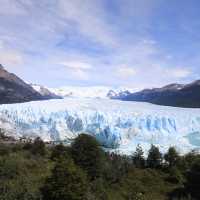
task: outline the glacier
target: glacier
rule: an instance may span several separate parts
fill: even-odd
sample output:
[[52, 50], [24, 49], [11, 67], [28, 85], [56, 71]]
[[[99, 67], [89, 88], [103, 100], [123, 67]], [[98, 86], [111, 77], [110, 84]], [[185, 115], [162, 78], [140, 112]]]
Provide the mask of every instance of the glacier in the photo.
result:
[[[46, 88], [50, 91], [55, 94], [64, 98], [67, 97], [89, 98], [109, 98], [117, 96], [122, 93], [127, 92], [133, 93], [134, 92], [139, 91], [139, 88], [118, 87], [114, 87], [98, 86], [63, 86], [65, 87], [55, 88]], [[35, 88], [38, 92], [39, 91], [39, 87], [35, 85], [34, 90]]]
[[29, 103], [8, 104], [0, 105], [0, 127], [9, 135], [19, 138], [23, 136], [33, 138], [39, 136], [45, 141], [65, 141], [69, 142], [79, 134], [84, 133], [92, 135], [107, 149], [127, 154], [131, 154], [139, 143], [146, 153], [152, 144], [157, 145], [163, 153], [171, 146], [175, 146], [179, 152], [183, 154], [193, 149], [200, 150], [200, 109], [179, 108], [154, 105], [149, 103], [137, 102], [128, 102], [116, 100], [87, 98], [68, 98], [55, 100], [27, 102]]

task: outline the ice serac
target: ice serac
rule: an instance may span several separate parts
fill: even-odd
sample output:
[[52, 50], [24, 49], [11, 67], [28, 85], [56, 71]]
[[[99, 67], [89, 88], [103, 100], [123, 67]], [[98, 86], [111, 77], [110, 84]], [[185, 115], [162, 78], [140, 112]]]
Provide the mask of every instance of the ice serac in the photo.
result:
[[126, 102], [115, 100], [104, 99], [74, 98], [63, 99], [23, 103], [19, 104], [0, 105], [0, 127], [6, 130], [7, 134], [11, 134], [17, 137], [23, 136], [34, 137], [39, 136], [46, 141], [57, 141], [64, 140], [69, 141], [81, 133], [86, 133], [94, 136], [99, 140], [101, 144], [108, 148], [115, 149], [128, 154], [134, 151], [137, 144], [141, 144], [146, 151], [153, 144], [158, 145], [163, 152], [170, 146], [175, 146], [182, 154], [190, 150], [200, 148], [200, 109], [189, 109], [159, 106], [147, 103], [131, 102]]

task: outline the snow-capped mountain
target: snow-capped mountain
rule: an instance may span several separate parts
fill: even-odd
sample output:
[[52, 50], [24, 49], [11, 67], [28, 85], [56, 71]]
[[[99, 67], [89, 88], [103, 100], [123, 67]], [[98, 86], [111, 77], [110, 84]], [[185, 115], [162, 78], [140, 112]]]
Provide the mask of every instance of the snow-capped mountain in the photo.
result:
[[42, 100], [44, 99], [42, 95], [35, 90], [28, 84], [24, 82], [24, 81], [14, 74], [9, 72], [0, 64], [0, 103], [13, 103], [31, 101], [38, 100]]
[[47, 99], [61, 99], [62, 97], [58, 95], [55, 94], [48, 89], [46, 89], [48, 88], [41, 85], [35, 84], [30, 84], [31, 87], [41, 95]]
[[39, 136], [46, 141], [68, 140], [73, 138], [83, 132], [94, 136], [99, 140], [101, 144], [108, 148], [117, 149], [127, 154], [132, 153], [139, 142], [145, 150], [148, 150], [151, 144], [158, 145], [164, 153], [169, 146], [175, 146], [182, 154], [192, 149], [200, 149], [200, 109], [189, 109], [169, 107], [160, 106], [147, 103], [133, 102], [128, 102], [106, 99], [76, 98], [65, 98], [65, 99], [42, 101], [4, 105], [0, 105], [0, 127], [4, 129], [6, 133], [18, 137], [22, 136], [35, 137]]
[[49, 99], [62, 98], [50, 92], [47, 88], [37, 85], [32, 85], [24, 81], [16, 75], [7, 71], [0, 63], [0, 104], [7, 103], [15, 103], [31, 101], [40, 100], [45, 100]]
[[65, 86], [67, 87], [53, 88], [48, 88], [48, 90], [55, 94], [59, 96], [66, 97], [70, 97], [89, 98], [115, 98], [117, 95], [117, 97], [121, 94], [125, 95], [126, 91], [128, 94], [135, 91], [134, 89], [122, 87], [114, 87], [96, 86], [81, 87], [73, 86]]
[[124, 96], [116, 96], [115, 98], [123, 100], [131, 101], [135, 101], [148, 102], [160, 105], [172, 106], [181, 107], [196, 108], [200, 108], [200, 79], [189, 84], [172, 84], [165, 86], [161, 88], [146, 89], [139, 92], [136, 92], [128, 94]]

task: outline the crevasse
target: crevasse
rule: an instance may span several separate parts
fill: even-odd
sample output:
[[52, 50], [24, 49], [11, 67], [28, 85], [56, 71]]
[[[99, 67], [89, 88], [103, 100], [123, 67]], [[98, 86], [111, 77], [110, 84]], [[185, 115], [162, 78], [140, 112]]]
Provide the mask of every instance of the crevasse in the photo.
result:
[[200, 109], [190, 109], [170, 107], [160, 106], [147, 103], [131, 102], [117, 101], [119, 100], [80, 98], [67, 98], [65, 99], [33, 102], [17, 104], [0, 105], [0, 127], [4, 129], [7, 133], [19, 138], [20, 136], [35, 137], [39, 136], [46, 141], [59, 141], [64, 140], [69, 141], [81, 133], [86, 133], [95, 136], [102, 145], [113, 150], [118, 150], [129, 155], [133, 151], [138, 143], [147, 151], [151, 144], [158, 145], [162, 151], [166, 151], [169, 146], [175, 146], [182, 154], [191, 150], [200, 148]]

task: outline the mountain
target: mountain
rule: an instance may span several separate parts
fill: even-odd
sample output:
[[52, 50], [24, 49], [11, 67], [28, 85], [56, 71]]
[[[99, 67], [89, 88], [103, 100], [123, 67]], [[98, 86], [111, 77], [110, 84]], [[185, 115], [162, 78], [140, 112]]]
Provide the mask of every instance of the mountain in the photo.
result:
[[84, 86], [80, 87], [74, 86], [65, 86], [67, 87], [53, 88], [48, 88], [51, 92], [59, 96], [66, 97], [93, 98], [114, 98], [118, 96], [123, 94], [128, 93], [128, 94], [134, 91], [133, 89], [121, 87], [114, 87], [96, 86], [87, 86], [89, 87]]
[[30, 84], [31, 87], [46, 99], [62, 99], [62, 97], [58, 95], [57, 95], [52, 92], [47, 88], [41, 85], [35, 84]]
[[5, 69], [1, 64], [0, 66], [0, 104], [16, 103], [23, 102], [31, 101], [40, 100], [50, 99], [51, 97], [48, 95], [42, 95], [38, 92], [32, 87], [14, 74], [7, 71]]
[[0, 125], [1, 129], [5, 130], [6, 134], [18, 138], [22, 136], [34, 138], [38, 136], [45, 141], [64, 141], [69, 142], [79, 134], [84, 133], [92, 135], [105, 147], [114, 150], [127, 154], [131, 154], [139, 143], [146, 153], [152, 144], [158, 145], [162, 152], [166, 152], [170, 146], [175, 146], [180, 153], [185, 153], [193, 149], [200, 150], [200, 109], [179, 108], [162, 106], [141, 102], [131, 102], [107, 99], [83, 98], [66, 98], [57, 100], [45, 101], [36, 101], [18, 104], [0, 105]]
[[133, 101], [148, 102], [160, 105], [170, 106], [181, 107], [196, 108], [200, 108], [200, 80], [195, 81], [189, 84], [171, 84], [161, 88], [147, 89], [144, 90], [139, 92], [133, 93], [123, 96], [119, 96], [115, 97], [115, 98], [127, 101]]

